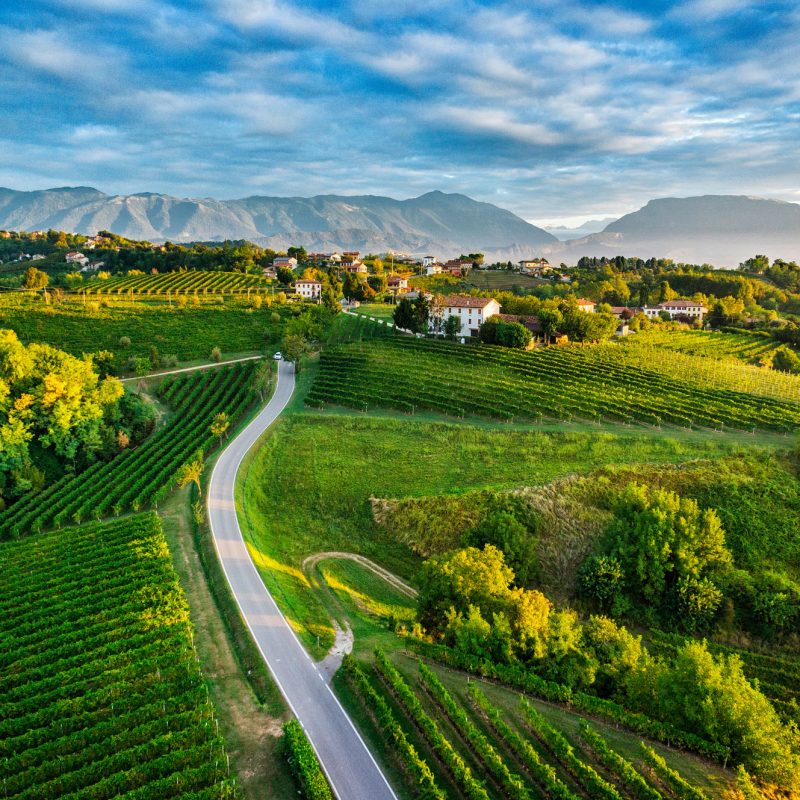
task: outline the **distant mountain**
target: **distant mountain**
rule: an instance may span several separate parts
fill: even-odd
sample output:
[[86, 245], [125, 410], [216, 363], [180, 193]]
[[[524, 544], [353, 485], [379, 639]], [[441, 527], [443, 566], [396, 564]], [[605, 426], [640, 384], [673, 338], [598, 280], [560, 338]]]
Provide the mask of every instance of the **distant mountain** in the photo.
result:
[[555, 237], [506, 210], [459, 195], [434, 191], [415, 198], [400, 201], [380, 196], [253, 197], [224, 201], [207, 198], [182, 199], [155, 193], [110, 196], [89, 187], [68, 187], [28, 192], [0, 189], [0, 229], [17, 230], [61, 229], [90, 235], [104, 229], [127, 237], [152, 241], [218, 241], [226, 239], [247, 239], [276, 249], [298, 244], [313, 252], [346, 249], [379, 252], [390, 250], [447, 257], [463, 252], [483, 252], [489, 255], [502, 248], [520, 247], [527, 253], [558, 242]]
[[652, 200], [639, 210], [624, 216], [606, 226], [603, 231], [566, 244], [565, 249], [555, 248], [563, 260], [573, 262], [582, 255], [600, 256], [623, 255], [647, 258], [651, 256], [671, 258], [677, 262], [702, 263], [733, 267], [756, 253], [792, 260], [800, 259], [800, 204], [744, 196], [707, 195], [687, 198], [667, 198]]
[[561, 241], [566, 241], [581, 238], [601, 231], [610, 223], [615, 221], [616, 217], [608, 217], [598, 220], [591, 220], [586, 222], [579, 226], [572, 227], [564, 226], [543, 226], [543, 229], [554, 236]]

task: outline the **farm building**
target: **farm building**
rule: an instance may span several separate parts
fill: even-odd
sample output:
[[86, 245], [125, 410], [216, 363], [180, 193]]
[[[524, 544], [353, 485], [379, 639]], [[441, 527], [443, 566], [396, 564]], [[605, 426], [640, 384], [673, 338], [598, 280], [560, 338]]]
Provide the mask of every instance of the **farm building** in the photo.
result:
[[461, 323], [460, 336], [477, 336], [481, 325], [487, 319], [500, 313], [500, 306], [493, 298], [452, 295], [443, 298], [433, 307], [428, 329], [432, 332], [439, 330], [450, 316], [458, 317]]
[[297, 261], [294, 257], [282, 256], [276, 256], [273, 261], [273, 269], [284, 268], [294, 270], [297, 266]]
[[672, 319], [684, 316], [689, 318], [702, 320], [707, 311], [706, 307], [696, 301], [676, 299], [660, 303], [653, 307], [646, 306], [641, 310], [650, 318], [655, 318], [660, 316], [662, 312], [666, 312]]
[[595, 313], [596, 304], [592, 301], [584, 298], [579, 298], [577, 301], [577, 306], [579, 310], [588, 313]]
[[306, 279], [296, 281], [295, 286], [296, 292], [305, 299], [320, 299], [322, 285], [319, 281]]

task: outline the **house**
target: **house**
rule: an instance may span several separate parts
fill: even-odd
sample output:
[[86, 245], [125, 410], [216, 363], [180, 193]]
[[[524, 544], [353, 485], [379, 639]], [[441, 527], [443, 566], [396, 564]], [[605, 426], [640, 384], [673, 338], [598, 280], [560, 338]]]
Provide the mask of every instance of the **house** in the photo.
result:
[[596, 304], [592, 301], [584, 298], [579, 298], [576, 302], [579, 310], [586, 313], [595, 313]]
[[295, 281], [295, 290], [303, 299], [316, 300], [320, 299], [322, 285], [319, 281], [304, 279]]
[[32, 254], [30, 258], [31, 261], [36, 261], [43, 260], [47, 257], [46, 256], [42, 254]]
[[685, 317], [702, 320], [708, 309], [699, 302], [689, 300], [677, 299], [660, 303], [654, 307], [645, 306], [642, 310], [649, 318], [656, 318], [660, 316], [662, 312], [666, 312], [672, 320], [678, 317]]
[[426, 276], [430, 276], [440, 274], [442, 271], [442, 265], [437, 263], [431, 263], [424, 268]]
[[406, 277], [399, 275], [390, 275], [387, 280], [387, 285], [390, 290], [397, 292], [402, 292], [408, 288], [408, 280]]
[[461, 326], [458, 336], [477, 336], [480, 328], [484, 321], [500, 313], [500, 306], [496, 300], [486, 297], [475, 297], [459, 295], [453, 295], [442, 298], [433, 308], [429, 322], [429, 331], [438, 332], [450, 316], [455, 316], [460, 320]]
[[520, 273], [537, 277], [553, 269], [547, 260], [543, 258], [534, 258], [536, 259], [523, 260], [518, 263]]
[[638, 307], [616, 306], [611, 306], [611, 314], [619, 320], [627, 321], [631, 319], [641, 312], [643, 310]]
[[277, 279], [277, 272], [274, 268], [265, 266], [262, 270], [262, 273], [265, 278], [273, 279]]
[[505, 322], [518, 322], [528, 329], [531, 333], [534, 341], [542, 341], [546, 344], [563, 344], [568, 342], [568, 338], [565, 334], [559, 333], [548, 335], [544, 333], [539, 317], [535, 316], [504, 314], [495, 315], [501, 320]]
[[433, 255], [422, 256], [421, 265], [424, 269], [436, 263], [436, 259]]
[[352, 259], [343, 255], [340, 266], [345, 272], [359, 274], [367, 274], [368, 270], [367, 266], [357, 259]]
[[361, 251], [343, 251], [341, 255], [343, 260], [357, 261]]
[[85, 266], [89, 264], [89, 259], [83, 253], [75, 251], [71, 251], [66, 254], [65, 259], [67, 263], [76, 264], [80, 264], [81, 266]]
[[473, 263], [468, 259], [463, 260], [461, 259], [454, 259], [446, 262], [442, 267], [442, 271], [449, 273], [452, 275], [460, 277], [464, 271], [471, 269]]
[[283, 268], [293, 270], [297, 267], [297, 259], [293, 257], [283, 256], [277, 256], [273, 259], [273, 263], [272, 265], [274, 269]]

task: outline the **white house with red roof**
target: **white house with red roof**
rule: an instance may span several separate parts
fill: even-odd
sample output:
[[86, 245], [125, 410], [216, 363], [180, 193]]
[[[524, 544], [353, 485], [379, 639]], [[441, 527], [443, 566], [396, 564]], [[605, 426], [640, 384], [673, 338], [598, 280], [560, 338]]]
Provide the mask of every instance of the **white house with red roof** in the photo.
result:
[[500, 304], [492, 298], [457, 295], [452, 295], [443, 298], [433, 306], [429, 322], [429, 331], [434, 332], [440, 332], [449, 317], [454, 316], [461, 321], [460, 336], [477, 336], [481, 326], [487, 319], [500, 313]]
[[319, 281], [308, 279], [303, 279], [295, 281], [295, 291], [304, 299], [316, 300], [320, 298], [322, 285]]
[[680, 316], [701, 320], [707, 312], [707, 308], [697, 301], [678, 299], [663, 302], [653, 307], [645, 306], [642, 310], [648, 318], [656, 318], [660, 316], [662, 312], [666, 312], [673, 319]]
[[577, 306], [580, 311], [587, 313], [595, 313], [596, 304], [592, 301], [584, 298], [579, 298], [577, 301]]

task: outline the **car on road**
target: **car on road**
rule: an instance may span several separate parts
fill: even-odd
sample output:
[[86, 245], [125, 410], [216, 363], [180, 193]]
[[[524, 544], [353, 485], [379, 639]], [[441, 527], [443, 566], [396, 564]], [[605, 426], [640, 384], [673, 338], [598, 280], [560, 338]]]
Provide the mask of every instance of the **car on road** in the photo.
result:
[[279, 351], [275, 353], [273, 357], [274, 360], [278, 361], [282, 360], [282, 355], [280, 351]]

